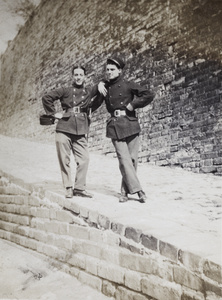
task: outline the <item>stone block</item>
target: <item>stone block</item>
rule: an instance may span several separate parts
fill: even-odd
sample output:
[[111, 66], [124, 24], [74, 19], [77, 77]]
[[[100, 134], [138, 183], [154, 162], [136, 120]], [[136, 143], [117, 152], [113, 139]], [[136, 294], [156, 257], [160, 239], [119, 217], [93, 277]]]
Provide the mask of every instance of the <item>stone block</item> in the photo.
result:
[[111, 223], [108, 217], [101, 215], [99, 215], [98, 218], [98, 223], [101, 229], [102, 228], [106, 230], [110, 229], [111, 225]]
[[187, 287], [191, 289], [199, 291], [203, 291], [204, 290], [203, 279], [194, 274], [182, 267], [178, 266], [174, 266], [173, 270], [174, 276], [174, 281], [177, 283]]
[[189, 270], [198, 272], [200, 271], [202, 258], [197, 255], [194, 254], [186, 251], [179, 250], [178, 255], [178, 259], [183, 265], [189, 269]]
[[102, 293], [108, 297], [113, 297], [115, 296], [116, 288], [115, 284], [114, 284], [111, 282], [104, 280], [102, 282]]
[[119, 250], [112, 247], [107, 246], [109, 245], [104, 245], [101, 249], [101, 255], [100, 257], [101, 259], [111, 263], [119, 265]]
[[178, 261], [178, 249], [174, 246], [168, 243], [167, 243], [160, 241], [159, 242], [159, 250], [160, 254], [167, 257], [172, 260], [176, 262]]
[[204, 290], [207, 292], [211, 292], [221, 297], [222, 299], [222, 286], [221, 286], [216, 282], [211, 280], [207, 281], [205, 278], [204, 283]]
[[209, 300], [221, 300], [221, 296], [215, 295], [215, 294], [211, 292], [207, 292], [206, 294], [206, 298], [204, 299]]
[[137, 243], [141, 242], [140, 241], [141, 236], [142, 232], [141, 230], [136, 229], [132, 227], [127, 227], [125, 230], [125, 237], [131, 239]]
[[180, 286], [175, 284], [176, 283], [170, 283], [155, 276], [150, 275], [141, 279], [142, 292], [147, 295], [156, 299], [160, 300], [164, 300], [168, 299], [173, 300], [181, 300], [182, 291]]
[[141, 291], [141, 277], [140, 273], [134, 271], [130, 271], [128, 270], [126, 271], [125, 272], [125, 286], [131, 289], [132, 290], [137, 291]]
[[98, 263], [98, 259], [90, 257], [87, 256], [85, 260], [86, 264], [86, 266], [85, 270], [89, 273], [93, 274], [93, 275], [97, 276], [97, 269]]
[[82, 283], [86, 284], [99, 291], [101, 291], [102, 287], [102, 281], [101, 279], [97, 277], [87, 273], [83, 271], [81, 271], [79, 272], [78, 281], [79, 279]]
[[142, 234], [141, 236], [142, 244], [143, 245], [147, 248], [152, 250], [157, 251], [158, 249], [158, 240], [154, 237], [151, 235], [146, 235]]
[[181, 300], [205, 300], [205, 298], [204, 294], [197, 291], [194, 291], [189, 289], [183, 288], [183, 292], [181, 298]]
[[61, 249], [62, 248], [66, 249], [67, 250], [72, 250], [72, 239], [70, 237], [62, 236], [55, 236], [54, 241], [55, 242], [53, 244], [57, 247]]
[[[98, 224], [98, 212], [96, 211], [89, 211], [88, 214], [88, 222], [91, 223]], [[81, 213], [81, 208], [80, 211]]]
[[89, 210], [88, 209], [84, 207], [80, 207], [80, 216], [83, 218], [88, 219], [89, 215]]
[[[59, 224], [60, 226], [59, 222], [53, 221], [49, 222], [45, 222], [44, 228], [45, 227], [45, 231], [57, 234], [59, 233]], [[38, 228], [38, 229], [42, 230], [40, 229], [44, 230], [43, 228]]]
[[69, 229], [68, 234], [73, 237], [75, 238], [84, 239], [89, 239], [89, 228], [80, 226], [73, 224], [69, 224]]
[[44, 218], [49, 219], [50, 215], [49, 214], [49, 210], [46, 208], [37, 208], [37, 212], [35, 213], [37, 213], [37, 217], [40, 218]]
[[123, 284], [124, 282], [124, 269], [119, 267], [119, 266], [113, 264], [109, 264], [106, 262], [100, 261], [98, 264], [98, 276], [108, 280], [119, 284]]
[[56, 214], [56, 219], [61, 222], [72, 223], [73, 219], [71, 213], [67, 211], [57, 211]]
[[138, 293], [135, 292], [120, 286], [117, 287], [115, 295], [115, 300], [149, 300], [147, 299], [152, 300], [144, 295], [140, 295], [142, 294]]
[[116, 233], [120, 235], [124, 235], [125, 233], [125, 226], [121, 224], [112, 222], [111, 225], [111, 230]]
[[74, 253], [76, 254], [72, 254], [70, 258], [69, 258], [67, 262], [73, 266], [80, 269], [85, 269], [86, 267], [86, 256], [78, 253]]
[[112, 246], [116, 247], [116, 246], [118, 247], [120, 242], [119, 235], [116, 234], [109, 230], [105, 230], [107, 231], [103, 231], [103, 241], [104, 243], [109, 245]]
[[100, 244], [96, 244], [93, 242], [89, 241], [85, 241], [83, 240], [81, 244], [81, 249], [80, 251], [85, 254], [89, 256], [95, 257], [100, 259], [102, 254], [102, 246], [98, 245]]
[[144, 256], [133, 254], [126, 252], [120, 252], [119, 255], [119, 262], [120, 266], [126, 268], [130, 270], [139, 272], [147, 274], [156, 274], [158, 266], [157, 262], [155, 260], [148, 256]]
[[32, 239], [27, 239], [26, 243], [26, 247], [28, 247], [28, 248], [33, 250], [37, 250], [37, 241], [36, 241]]
[[103, 243], [103, 231], [98, 229], [93, 228], [89, 228], [89, 238], [90, 240], [95, 242], [98, 243]]
[[222, 282], [222, 268], [221, 266], [210, 261], [206, 260], [203, 265], [203, 271], [204, 275], [213, 280], [221, 284]]

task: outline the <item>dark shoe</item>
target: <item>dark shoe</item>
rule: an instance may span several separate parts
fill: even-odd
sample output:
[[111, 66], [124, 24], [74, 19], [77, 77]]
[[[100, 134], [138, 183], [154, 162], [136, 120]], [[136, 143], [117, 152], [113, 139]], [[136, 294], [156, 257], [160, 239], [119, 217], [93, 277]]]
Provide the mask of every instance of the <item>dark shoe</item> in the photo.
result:
[[128, 197], [127, 194], [121, 194], [121, 196], [119, 198], [119, 202], [122, 203], [127, 202], [128, 201]]
[[138, 192], [139, 202], [141, 203], [145, 203], [147, 199], [147, 198], [144, 192], [142, 190]]
[[87, 190], [82, 190], [74, 189], [73, 194], [75, 196], [80, 197], [93, 198], [93, 195], [86, 191]]
[[66, 193], [65, 197], [68, 198], [73, 198], [73, 191], [72, 187], [68, 187], [67, 189], [66, 187]]

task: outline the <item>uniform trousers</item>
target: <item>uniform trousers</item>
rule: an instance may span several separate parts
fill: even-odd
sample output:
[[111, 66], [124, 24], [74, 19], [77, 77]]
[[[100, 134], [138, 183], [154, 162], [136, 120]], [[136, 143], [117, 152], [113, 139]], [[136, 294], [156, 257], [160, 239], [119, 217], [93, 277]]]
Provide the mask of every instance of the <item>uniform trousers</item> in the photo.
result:
[[142, 190], [139, 180], [136, 173], [138, 161], [139, 141], [139, 135], [137, 134], [125, 138], [125, 139], [120, 140], [112, 139], [112, 142], [115, 148], [116, 152], [119, 162], [119, 168], [122, 175], [121, 192], [123, 194], [133, 194], [137, 192]]
[[63, 184], [65, 188], [69, 187], [73, 187], [73, 181], [71, 175], [70, 161], [71, 157], [71, 151], [73, 154], [75, 159], [76, 165], [75, 183], [74, 185], [75, 189], [85, 190], [86, 184], [86, 176], [88, 168], [89, 163], [89, 159], [88, 144], [85, 135], [75, 135], [67, 133], [57, 132], [56, 133], [55, 137], [57, 153], [60, 166]]

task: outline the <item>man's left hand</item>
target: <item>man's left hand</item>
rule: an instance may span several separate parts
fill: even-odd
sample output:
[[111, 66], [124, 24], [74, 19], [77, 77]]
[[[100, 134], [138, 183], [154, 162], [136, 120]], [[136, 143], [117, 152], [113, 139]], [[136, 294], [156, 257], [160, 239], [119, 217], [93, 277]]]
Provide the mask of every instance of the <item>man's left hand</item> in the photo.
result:
[[130, 103], [126, 106], [127, 110], [132, 111], [135, 109], [133, 107]]

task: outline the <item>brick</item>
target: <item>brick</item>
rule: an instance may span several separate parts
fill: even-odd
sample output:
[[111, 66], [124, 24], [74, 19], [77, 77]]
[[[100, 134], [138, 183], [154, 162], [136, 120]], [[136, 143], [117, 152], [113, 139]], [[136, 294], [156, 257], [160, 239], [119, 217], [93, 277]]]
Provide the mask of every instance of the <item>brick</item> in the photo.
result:
[[160, 241], [159, 242], [159, 251], [161, 255], [165, 256], [174, 261], [177, 262], [178, 258], [178, 252], [177, 248], [172, 245], [171, 244]]
[[158, 266], [156, 261], [148, 256], [143, 256], [131, 254], [130, 253], [120, 252], [119, 255], [119, 262], [120, 266], [128, 269], [131, 270], [147, 274], [155, 274], [157, 271]]
[[56, 219], [61, 222], [63, 222], [72, 223], [73, 219], [71, 213], [66, 211], [57, 211], [56, 214]]
[[156, 251], [158, 250], [158, 240], [154, 237], [151, 235], [146, 235], [142, 234], [141, 237], [142, 246], [143, 244], [146, 248]]
[[221, 266], [210, 261], [206, 260], [203, 265], [203, 273], [209, 278], [216, 281], [216, 282], [221, 283], [222, 283], [222, 268]]
[[[98, 212], [96, 211], [89, 211], [88, 214], [88, 221], [89, 223], [93, 223], [97, 224], [98, 222]], [[80, 212], [81, 214], [81, 210], [80, 208]]]
[[78, 280], [82, 281], [81, 282], [86, 284], [90, 286], [99, 291], [101, 291], [102, 287], [102, 280], [99, 278], [95, 276], [94, 276], [82, 271], [79, 272]]
[[127, 227], [125, 230], [125, 237], [131, 239], [136, 242], [139, 243], [140, 241], [140, 239], [142, 232], [141, 230], [137, 230], [137, 229], [131, 227]]
[[80, 214], [82, 218], [88, 219], [89, 215], [89, 210], [88, 209], [84, 207], [80, 207]]
[[115, 284], [114, 284], [111, 282], [104, 280], [102, 282], [102, 290], [101, 288], [102, 293], [108, 297], [113, 297], [115, 296], [116, 288]]
[[97, 276], [97, 272], [98, 260], [95, 258], [90, 257], [86, 257], [86, 261], [85, 259], [86, 264], [86, 268], [85, 268], [87, 272], [92, 274], [96, 276]]
[[212, 282], [211, 280], [207, 281], [208, 280], [204, 280], [204, 290], [208, 292], [212, 292], [212, 293], [217, 295], [221, 297], [222, 297], [222, 287], [217, 284], [216, 282]]
[[74, 214], [79, 215], [80, 213], [80, 209], [79, 205], [71, 200], [66, 199], [64, 202], [64, 206], [63, 206], [64, 208], [69, 210], [73, 212]]
[[84, 239], [88, 239], [89, 237], [89, 228], [76, 225], [72, 224], [69, 225], [69, 230], [68, 232], [70, 236], [77, 238]]
[[69, 258], [67, 262], [73, 266], [80, 269], [85, 269], [86, 267], [86, 256], [78, 253], [74, 254], [72, 254], [70, 258]]
[[37, 213], [37, 217], [40, 218], [45, 218], [49, 219], [49, 210], [45, 208], [37, 208], [37, 212], [35, 213]]
[[103, 231], [99, 230], [100, 229], [90, 228], [89, 231], [89, 238], [90, 240], [98, 243], [102, 243], [103, 241]]
[[181, 300], [205, 300], [205, 297], [203, 293], [202, 295], [202, 293], [190, 290], [188, 290], [184, 289], [183, 292], [182, 297], [181, 295]]
[[111, 230], [120, 235], [124, 235], [125, 233], [125, 229], [124, 225], [117, 223], [113, 223], [112, 221], [111, 226]]
[[200, 271], [202, 258], [197, 255], [194, 254], [186, 251], [179, 250], [178, 254], [178, 258], [181, 263], [190, 270], [193, 271], [199, 272]]
[[174, 281], [177, 283], [192, 289], [194, 290], [203, 291], [204, 289], [203, 280], [199, 277], [198, 276], [193, 274], [189, 271], [182, 267], [178, 266], [174, 266], [173, 273], [174, 271]]
[[101, 215], [99, 215], [98, 218], [98, 223], [100, 227], [106, 230], [110, 229], [111, 225], [111, 223], [108, 217]]
[[117, 249], [107, 246], [104, 245], [101, 250], [101, 254], [100, 259], [104, 260], [111, 263], [119, 265], [119, 249]]
[[116, 265], [107, 264], [107, 262], [104, 262], [100, 261], [98, 265], [98, 276], [108, 280], [119, 284], [123, 284], [124, 282], [124, 270], [118, 266]]
[[206, 295], [206, 300], [221, 300], [221, 297], [217, 295], [213, 294], [215, 293], [207, 292]]
[[118, 286], [118, 287], [115, 294], [115, 299], [118, 300], [148, 300], [146, 296], [132, 291], [120, 286]]
[[105, 230], [107, 231], [103, 231], [103, 241], [104, 243], [109, 245], [112, 246], [119, 246], [119, 236], [111, 231], [109, 230]]
[[181, 300], [181, 296], [182, 292], [180, 286], [173, 283], [169, 283], [157, 277], [150, 275], [145, 277], [147, 278], [142, 278], [141, 282], [142, 288], [142, 292], [147, 295], [159, 300], [164, 300], [168, 299], [173, 300]]
[[131, 290], [140, 291], [141, 291], [141, 276], [138, 272], [130, 271], [126, 271], [125, 274], [125, 286], [131, 289]]
[[60, 248], [63, 248], [67, 250], [72, 250], [72, 239], [69, 237], [56, 236], [54, 240], [54, 245]]

